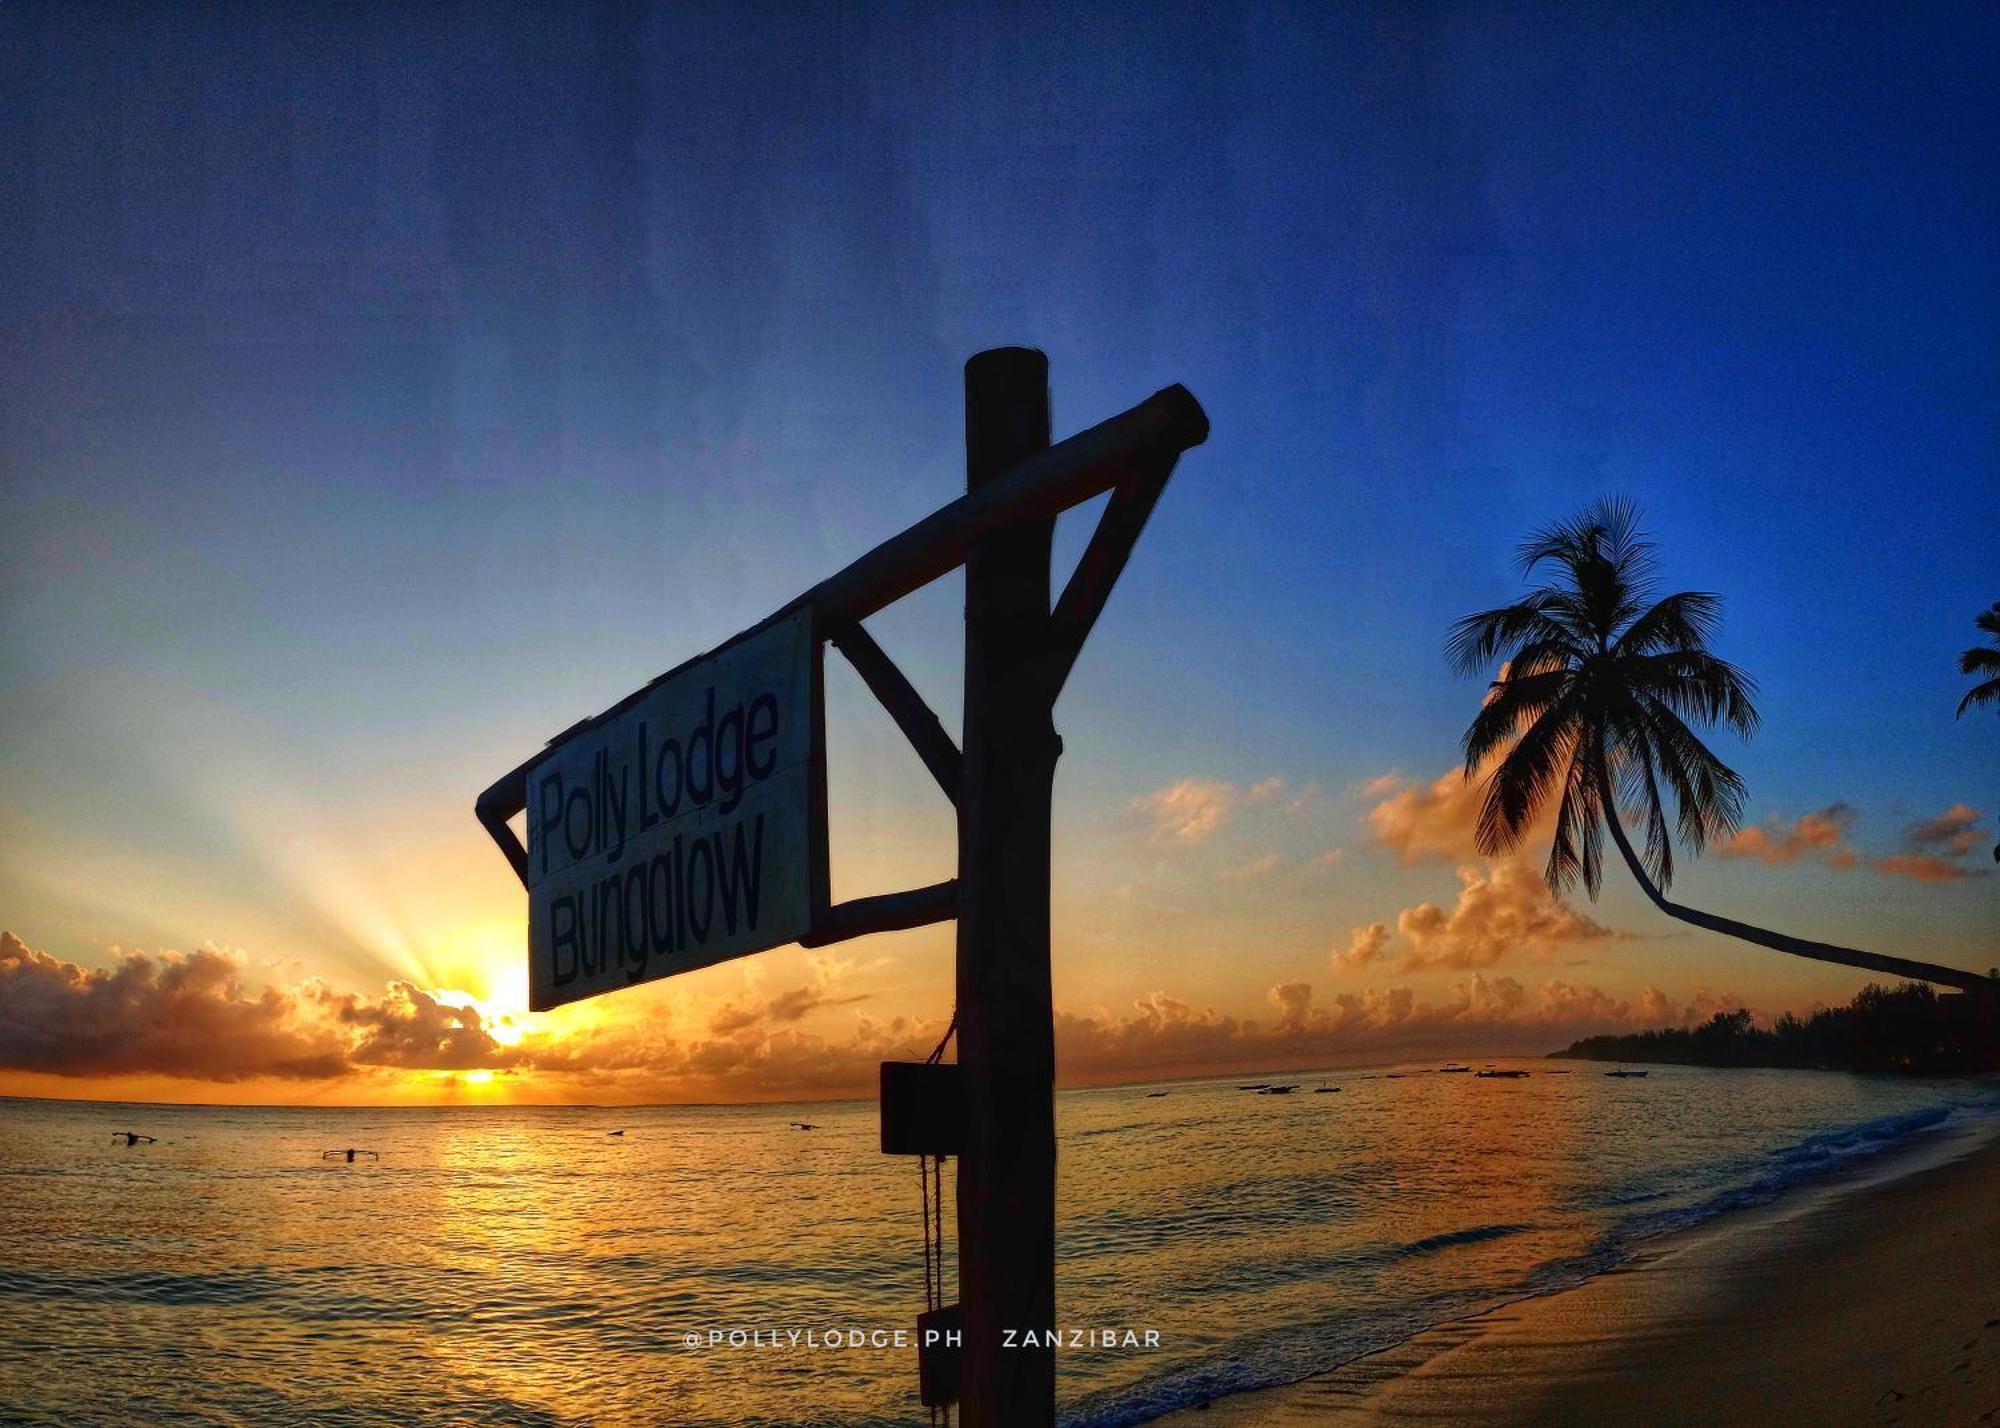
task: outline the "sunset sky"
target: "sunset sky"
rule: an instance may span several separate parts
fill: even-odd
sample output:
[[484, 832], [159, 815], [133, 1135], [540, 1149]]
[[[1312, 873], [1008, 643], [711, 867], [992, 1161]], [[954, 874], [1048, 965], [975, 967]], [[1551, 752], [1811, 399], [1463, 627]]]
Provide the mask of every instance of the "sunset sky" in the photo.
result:
[[[1455, 750], [1480, 696], [1440, 655], [1449, 622], [1516, 594], [1515, 543], [1603, 493], [1634, 498], [1661, 547], [1661, 583], [1726, 596], [1718, 650], [1758, 678], [1763, 731], [1714, 741], [1753, 796], [1738, 842], [1681, 869], [1681, 900], [1803, 935], [1973, 968], [2000, 963], [2000, 720], [1952, 717], [1973, 616], [2000, 596], [2000, 13], [1987, 6], [1353, 6], [365, 7], [329, 10], [8, 5], [1, 11], [0, 386], [0, 1093], [218, 1101], [711, 1100], [865, 1093], [879, 1058], [929, 1049], [951, 1009], [950, 926], [752, 958], [528, 1018], [524, 893], [471, 816], [474, 795], [554, 733], [759, 618], [962, 490], [961, 363], [980, 348], [1020, 342], [1048, 352], [1059, 437], [1181, 381], [1204, 403], [1214, 434], [1183, 461], [1058, 709], [1054, 979], [1065, 1081], [1526, 1050], [1743, 1003], [1765, 1014], [1847, 1000], [1866, 979], [1667, 922], [1612, 868], [1600, 903], [1555, 904], [1537, 881], [1546, 843], [1501, 863], [1477, 857]], [[848, 897], [951, 876], [950, 810], [859, 680], [828, 658], [835, 893]], [[957, 726], [961, 587], [953, 576], [870, 622], [947, 724]], [[1059, 562], [1081, 548], [1084, 512], [1061, 528]]]

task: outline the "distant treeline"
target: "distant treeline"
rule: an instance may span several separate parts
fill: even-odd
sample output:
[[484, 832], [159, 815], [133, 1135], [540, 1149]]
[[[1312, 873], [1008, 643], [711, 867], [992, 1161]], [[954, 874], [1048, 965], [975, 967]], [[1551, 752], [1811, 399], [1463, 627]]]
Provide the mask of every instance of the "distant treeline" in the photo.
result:
[[1717, 1013], [1701, 1026], [1585, 1038], [1552, 1055], [1575, 1058], [1726, 1067], [1758, 1067], [1946, 1074], [2000, 1070], [2000, 995], [1939, 994], [1928, 985], [1905, 983], [1893, 989], [1870, 984], [1846, 1007], [1823, 1009], [1803, 1019], [1787, 1012], [1768, 1030], [1755, 1027], [1748, 1009]]

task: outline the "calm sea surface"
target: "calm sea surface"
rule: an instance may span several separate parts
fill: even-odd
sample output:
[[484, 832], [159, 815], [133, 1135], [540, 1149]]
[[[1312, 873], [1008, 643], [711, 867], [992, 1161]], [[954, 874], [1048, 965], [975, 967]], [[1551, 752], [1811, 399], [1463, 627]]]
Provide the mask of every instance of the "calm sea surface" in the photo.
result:
[[[0, 1100], [0, 1421], [36, 1424], [847, 1424], [918, 1422], [912, 1349], [684, 1346], [688, 1333], [907, 1328], [923, 1304], [917, 1165], [878, 1154], [873, 1103], [787, 1108], [297, 1110], [142, 1107]], [[1058, 1359], [1065, 1418], [1075, 1423], [1129, 1424], [1171, 1407], [1321, 1370], [1488, 1303], [1570, 1281], [1615, 1261], [1641, 1237], [1774, 1194], [1797, 1179], [1941, 1126], [2000, 1114], [1993, 1083], [1891, 1081], [1838, 1075], [1655, 1068], [1646, 1079], [1613, 1080], [1586, 1063], [1518, 1062], [1535, 1074], [1510, 1082], [1413, 1067], [1328, 1073], [1340, 1093], [1263, 1097], [1215, 1081], [1062, 1095], [1061, 1322], [1159, 1332], [1159, 1348], [1068, 1350]], [[323, 1148], [373, 1147], [380, 1161], [321, 1161]], [[113, 1143], [113, 1129], [156, 1134], [152, 1146]]]

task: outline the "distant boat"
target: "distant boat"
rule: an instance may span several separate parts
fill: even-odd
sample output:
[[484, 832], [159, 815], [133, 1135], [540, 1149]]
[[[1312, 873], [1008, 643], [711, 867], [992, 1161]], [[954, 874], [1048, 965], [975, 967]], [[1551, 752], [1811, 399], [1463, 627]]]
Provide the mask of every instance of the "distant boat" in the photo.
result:
[[1624, 1078], [1643, 1078], [1649, 1075], [1649, 1070], [1616, 1069], [1604, 1073], [1607, 1077]]
[[1407, 1073], [1387, 1073], [1383, 1079], [1404, 1079]]
[[1478, 1078], [1497, 1079], [1518, 1079], [1527, 1077], [1530, 1073], [1524, 1070], [1515, 1070], [1500, 1069], [1496, 1070], [1482, 1070], [1475, 1073]]
[[1287, 1085], [1266, 1085], [1259, 1094], [1276, 1095], [1289, 1094], [1299, 1089], [1297, 1083]]
[[1263, 1091], [1267, 1089], [1269, 1083], [1251, 1083], [1237, 1085], [1236, 1089], [1244, 1091]]
[[1315, 1088], [1314, 1094], [1338, 1093], [1342, 1087], [1329, 1085], [1323, 1082], [1318, 1088]]
[[1147, 1094], [1147, 1098], [1163, 1098], [1171, 1093], [1166, 1090], [1155, 1091]]
[[624, 1129], [617, 1129], [606, 1132], [607, 1137], [622, 1137], [626, 1133]]
[[792, 1127], [801, 1131], [811, 1131], [819, 1128], [817, 1123], [810, 1123], [799, 1121], [794, 1121], [787, 1123]]
[[1439, 1074], [1449, 1074], [1468, 1073], [1473, 1069], [1468, 1066], [1454, 1064], [1439, 1068]]

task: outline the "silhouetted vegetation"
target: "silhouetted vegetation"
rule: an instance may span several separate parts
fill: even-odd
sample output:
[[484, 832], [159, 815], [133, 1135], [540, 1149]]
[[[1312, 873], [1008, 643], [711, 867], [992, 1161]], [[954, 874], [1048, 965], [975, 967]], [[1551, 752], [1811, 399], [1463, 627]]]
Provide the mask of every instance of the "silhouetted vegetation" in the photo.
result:
[[[1986, 677], [1965, 694], [1958, 706], [1955, 717], [1962, 717], [1969, 709], [1988, 706], [2000, 706], [2000, 602], [1995, 602], [1988, 610], [1975, 617], [1975, 626], [1988, 636], [1988, 645], [1970, 647], [1961, 654], [1959, 665], [1961, 674]], [[1993, 847], [1993, 859], [2000, 863], [2000, 843]]]
[[1989, 609], [1975, 617], [1975, 626], [1988, 636], [1987, 646], [1972, 646], [1962, 653], [1959, 663], [1960, 673], [1969, 676], [1986, 676], [1965, 694], [1958, 706], [1955, 717], [1961, 717], [1970, 709], [1991, 705], [2000, 706], [2000, 602], [1995, 602]]
[[1717, 1013], [1701, 1026], [1586, 1038], [1553, 1055], [1587, 1059], [1727, 1067], [1756, 1067], [1947, 1074], [2000, 1070], [2000, 994], [1940, 994], [1928, 985], [1906, 983], [1892, 989], [1870, 984], [1846, 1007], [1824, 1009], [1802, 1019], [1787, 1012], [1768, 1030], [1754, 1026], [1748, 1009]]

